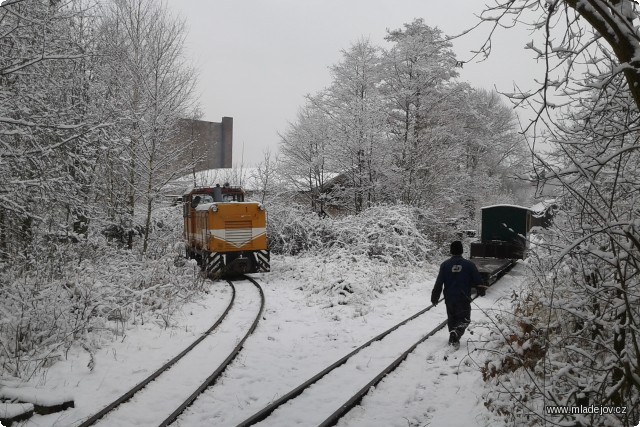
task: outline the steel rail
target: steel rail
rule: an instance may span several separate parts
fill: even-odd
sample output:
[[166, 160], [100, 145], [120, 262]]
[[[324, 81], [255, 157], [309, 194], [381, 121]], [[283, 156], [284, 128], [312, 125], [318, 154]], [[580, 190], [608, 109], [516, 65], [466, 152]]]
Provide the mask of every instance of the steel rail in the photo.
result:
[[[368, 393], [371, 388], [376, 386], [384, 377], [397, 368], [416, 347], [425, 341], [437, 332], [445, 327], [448, 322], [445, 320], [430, 332], [419, 340], [394, 361], [386, 368], [378, 374], [375, 378], [362, 388], [338, 409], [319, 425], [319, 427], [327, 427], [334, 426], [343, 416], [360, 403], [363, 397]], [[515, 261], [502, 269], [495, 275], [495, 279], [489, 284], [491, 285], [495, 283], [515, 265]], [[478, 298], [477, 293], [471, 300], [471, 302]]]
[[78, 425], [78, 427], [87, 427], [93, 425], [107, 414], [125, 402], [129, 400], [137, 393], [158, 377], [164, 372], [176, 363], [192, 350], [217, 328], [227, 315], [234, 304], [236, 293], [236, 289], [230, 281], [228, 282], [232, 290], [232, 295], [228, 305], [223, 313], [214, 324], [197, 339], [181, 352], [142, 381], [103, 409], [89, 418], [85, 421]]
[[371, 339], [334, 363], [312, 377], [292, 390], [271, 403], [267, 406], [247, 419], [238, 424], [237, 427], [247, 427], [262, 421], [270, 416], [272, 412], [285, 403], [299, 396], [303, 391], [340, 366], [344, 364], [354, 355], [375, 342], [379, 341], [395, 330], [425, 313], [434, 307], [434, 305], [430, 305]]
[[256, 286], [260, 294], [261, 301], [260, 308], [249, 330], [221, 365], [193, 392], [191, 396], [182, 403], [175, 411], [160, 424], [159, 427], [165, 427], [174, 422], [206, 389], [214, 384], [231, 362], [232, 362], [243, 347], [245, 342], [248, 338], [255, 330], [264, 310], [265, 302], [265, 297], [262, 287], [253, 279], [247, 276], [242, 276], [244, 279], [249, 281]]
[[[447, 325], [447, 320], [445, 320], [423, 337], [421, 338], [397, 358], [366, 385], [363, 387], [346, 402], [319, 425], [319, 427], [327, 427], [334, 426], [343, 416], [360, 403], [363, 397], [368, 393], [371, 388], [376, 386], [384, 377], [397, 368], [416, 347], [428, 339]], [[478, 296], [474, 296], [471, 301], [475, 300]]]
[[[258, 423], [268, 418], [278, 407], [302, 394], [305, 390], [338, 367], [344, 364], [354, 355], [375, 342], [380, 340], [403, 325], [423, 314], [435, 306], [431, 305], [422, 310], [368, 341], [297, 387], [271, 403], [255, 414], [238, 424], [237, 427], [247, 427]], [[416, 347], [428, 339], [446, 326], [447, 321], [445, 320], [420, 339], [404, 352], [382, 371], [371, 381], [357, 392], [324, 421], [320, 426], [325, 427], [332, 426], [336, 424], [338, 420], [357, 405], [371, 388], [376, 386], [384, 377], [397, 368]], [[500, 271], [500, 274], [489, 284], [492, 285], [515, 265], [511, 263], [508, 267]], [[478, 297], [477, 293], [470, 301], [474, 301]], [[443, 302], [443, 297], [439, 302]]]
[[[359, 404], [363, 397], [368, 393], [371, 388], [376, 386], [384, 377], [397, 368], [416, 347], [425, 341], [437, 332], [445, 327], [448, 322], [445, 320], [426, 335], [419, 340], [395, 360], [386, 368], [382, 371], [372, 380], [368, 384], [363, 387], [338, 409], [319, 425], [319, 427], [329, 427], [333, 426], [345, 415], [352, 409]], [[495, 283], [516, 264], [512, 263], [505, 268], [501, 270], [496, 274], [496, 278], [491, 283], [491, 285]], [[478, 298], [477, 293], [471, 300], [471, 302]]]

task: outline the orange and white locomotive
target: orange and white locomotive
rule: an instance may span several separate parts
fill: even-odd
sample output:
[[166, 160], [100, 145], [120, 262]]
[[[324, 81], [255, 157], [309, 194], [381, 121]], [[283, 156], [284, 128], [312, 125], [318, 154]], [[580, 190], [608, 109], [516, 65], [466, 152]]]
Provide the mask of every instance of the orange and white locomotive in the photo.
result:
[[184, 218], [184, 234], [187, 257], [196, 259], [207, 273], [216, 277], [247, 273], [270, 272], [270, 258], [266, 233], [266, 211], [261, 203], [244, 201], [245, 192], [240, 188], [227, 186], [221, 186], [198, 188], [192, 190], [183, 196]]

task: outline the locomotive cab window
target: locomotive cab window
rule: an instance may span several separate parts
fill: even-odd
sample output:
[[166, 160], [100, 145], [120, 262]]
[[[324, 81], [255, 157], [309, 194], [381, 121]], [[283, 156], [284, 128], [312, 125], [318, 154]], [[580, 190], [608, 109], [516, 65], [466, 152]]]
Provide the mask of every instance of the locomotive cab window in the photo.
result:
[[198, 205], [203, 204], [213, 203], [214, 201], [213, 196], [209, 194], [194, 194], [191, 201], [191, 207], [195, 209]]
[[213, 203], [214, 201], [213, 196], [209, 194], [200, 194], [199, 196], [201, 197], [200, 204], [206, 204]]
[[224, 194], [223, 197], [223, 201], [226, 202], [243, 202], [244, 200], [244, 198], [242, 194]]

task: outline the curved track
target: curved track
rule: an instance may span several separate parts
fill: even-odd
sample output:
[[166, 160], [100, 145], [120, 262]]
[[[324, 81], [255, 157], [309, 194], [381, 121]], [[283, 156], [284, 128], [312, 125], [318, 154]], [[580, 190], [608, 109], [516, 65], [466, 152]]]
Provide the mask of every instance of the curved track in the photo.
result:
[[[145, 398], [145, 394], [153, 396], [154, 392], [150, 390], [157, 383], [161, 383], [156, 388], [165, 389], [176, 383], [176, 378], [184, 379], [184, 373], [193, 371], [190, 366], [207, 366], [202, 362], [212, 358], [211, 349], [222, 347], [219, 342], [220, 336], [225, 334], [221, 331], [221, 325], [226, 324], [225, 320], [232, 321], [235, 313], [245, 312], [246, 305], [241, 302], [237, 304], [238, 294], [236, 287], [231, 280], [227, 280], [232, 289], [232, 297], [228, 305], [223, 313], [212, 326], [188, 347], [152, 374], [99, 412], [82, 422], [78, 427], [86, 427], [103, 422], [113, 425], [118, 424], [118, 412], [127, 413], [127, 407], [136, 399], [138, 406], [143, 406], [145, 400], [154, 401], [153, 397]], [[229, 353], [225, 359], [215, 367], [209, 367], [210, 374], [207, 378], [181, 397], [174, 406], [175, 410], [163, 420], [158, 422], [160, 426], [166, 426], [172, 423], [204, 390], [213, 385], [240, 351], [244, 343], [255, 329], [264, 309], [265, 299], [261, 286], [251, 278], [245, 276], [241, 278], [250, 282], [257, 289], [260, 299], [260, 306], [250, 324], [247, 331]], [[230, 341], [235, 342], [239, 339], [237, 334], [232, 334]], [[231, 310], [236, 305], [241, 305], [239, 309]], [[156, 411], [151, 409], [143, 412]], [[200, 379], [204, 375], [198, 374]]]

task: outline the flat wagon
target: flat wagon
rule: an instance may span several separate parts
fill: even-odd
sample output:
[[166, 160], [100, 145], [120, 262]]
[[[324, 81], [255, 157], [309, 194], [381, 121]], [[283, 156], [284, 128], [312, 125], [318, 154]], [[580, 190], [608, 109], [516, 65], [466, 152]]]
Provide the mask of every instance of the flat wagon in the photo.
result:
[[481, 236], [480, 242], [471, 242], [470, 259], [477, 267], [483, 279], [485, 286], [489, 286], [508, 271], [518, 259], [526, 258], [527, 240], [527, 235], [532, 225], [532, 212], [529, 208], [512, 205], [495, 205], [481, 208], [482, 213]]

